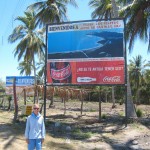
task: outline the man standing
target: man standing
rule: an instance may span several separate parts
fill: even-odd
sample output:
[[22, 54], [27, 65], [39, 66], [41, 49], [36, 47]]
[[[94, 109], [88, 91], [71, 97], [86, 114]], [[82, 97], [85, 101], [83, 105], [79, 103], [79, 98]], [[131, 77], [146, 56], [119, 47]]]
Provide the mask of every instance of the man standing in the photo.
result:
[[36, 147], [36, 150], [41, 150], [42, 148], [42, 143], [44, 142], [45, 134], [45, 127], [44, 120], [40, 113], [39, 112], [39, 106], [38, 104], [34, 104], [33, 109], [32, 115], [28, 116], [26, 124], [25, 135], [26, 141], [28, 145], [28, 150], [34, 150]]

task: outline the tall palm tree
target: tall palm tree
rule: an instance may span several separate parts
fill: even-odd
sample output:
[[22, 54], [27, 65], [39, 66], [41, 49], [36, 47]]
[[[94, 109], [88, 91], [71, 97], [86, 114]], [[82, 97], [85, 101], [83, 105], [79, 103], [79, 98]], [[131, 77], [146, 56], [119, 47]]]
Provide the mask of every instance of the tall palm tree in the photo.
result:
[[[105, 19], [117, 18], [118, 16], [118, 12], [115, 10], [117, 9], [116, 2], [113, 0], [92, 0], [89, 2], [89, 6], [94, 8], [94, 10], [91, 15], [92, 15], [92, 18]], [[112, 108], [116, 107], [115, 106], [115, 97], [114, 90], [114, 86], [112, 86], [112, 98], [113, 104]]]
[[[37, 25], [38, 23], [36, 19], [35, 20], [35, 15], [36, 15], [32, 10], [25, 12], [25, 16], [21, 17], [22, 16], [17, 17], [17, 19], [16, 20], [21, 22], [21, 24], [16, 27], [13, 31], [11, 35], [9, 36], [8, 40], [10, 43], [19, 42], [16, 47], [14, 51], [14, 56], [16, 57], [17, 55], [19, 62], [22, 58], [24, 62], [24, 63], [19, 64], [22, 65], [19, 67], [25, 66], [25, 63], [29, 62], [31, 63], [30, 67], [34, 66], [33, 68], [35, 78], [36, 76], [35, 59], [36, 54], [37, 55], [39, 59], [44, 52], [45, 45], [42, 38], [42, 32], [39, 30], [37, 30]], [[35, 80], [36, 82], [36, 79]]]
[[35, 18], [36, 13], [31, 10], [26, 12], [24, 17], [19, 16], [16, 20], [21, 22], [21, 24], [15, 28], [10, 36], [9, 36], [8, 40], [11, 44], [12, 43], [19, 41], [14, 51], [14, 56], [17, 56], [19, 62], [22, 58], [25, 63], [30, 61], [31, 65], [30, 67], [33, 67], [33, 69], [35, 80], [35, 87], [34, 102], [35, 104], [35, 98], [37, 94], [36, 89], [37, 80], [36, 77], [35, 57], [37, 55], [40, 60], [41, 55], [43, 55], [45, 47], [45, 45], [42, 38], [43, 36], [42, 37], [43, 32], [37, 29], [38, 22]]
[[75, 1], [76, 0], [44, 0], [46, 1], [41, 1], [33, 4], [28, 7], [28, 9], [33, 9], [37, 11], [38, 12], [36, 16], [37, 20], [42, 24], [51, 23], [56, 23], [61, 22], [68, 21], [67, 11], [67, 7], [69, 3], [70, 4], [73, 6], [77, 7], [77, 5]]
[[119, 10], [115, 0], [111, 0], [112, 8], [113, 19], [114, 18], [118, 18], [118, 10]]
[[136, 100], [137, 98], [136, 102], [139, 102], [139, 95], [140, 97], [139, 93], [139, 89], [141, 85], [142, 86], [143, 77], [146, 65], [146, 60], [142, 60], [142, 56], [141, 55], [137, 55], [139, 56], [133, 57], [133, 60], [129, 60], [130, 64], [129, 63], [129, 68], [130, 82], [135, 89], [136, 93]]
[[125, 7], [123, 7], [120, 11], [120, 15], [121, 17], [125, 17], [127, 19], [126, 32], [126, 37], [129, 42], [129, 50], [131, 51], [135, 41], [137, 37], [140, 38], [140, 39], [148, 42], [148, 51], [150, 51], [150, 27], [149, 29], [150, 21], [150, 1], [148, 0], [133, 0], [133, 2]]
[[[150, 69], [147, 69], [146, 67], [144, 74], [144, 80], [145, 84], [144, 82], [143, 87], [144, 90], [142, 91], [142, 90], [141, 88], [142, 96], [141, 94], [142, 98], [140, 99], [144, 99], [144, 103], [149, 104], [150, 104], [150, 94], [149, 96], [150, 90]], [[144, 94], [143, 92], [144, 91]]]
[[41, 58], [41, 61], [37, 63], [37, 70], [38, 70], [37, 74], [37, 78], [40, 83], [44, 83], [44, 79], [45, 75], [44, 77], [45, 69], [45, 57], [44, 54]]
[[96, 18], [101, 19], [107, 19], [112, 18], [112, 9], [111, 0], [90, 0], [89, 5], [90, 7], [94, 8], [94, 10], [91, 15], [94, 20]]
[[20, 73], [21, 75], [24, 74], [28, 76], [31, 75], [33, 67], [32, 68], [31, 62], [27, 61], [22, 61], [21, 63], [20, 61], [18, 68], [16, 69], [20, 70]]
[[[130, 89], [129, 76], [127, 71], [127, 103], [126, 116], [127, 118], [132, 117], [136, 117], [136, 115], [134, 107], [132, 100], [131, 87]], [[119, 0], [117, 1], [113, 0], [109, 0], [108, 2], [107, 0], [107, 5], [111, 6], [110, 9], [109, 13], [110, 12], [111, 13], [110, 18], [117, 18], [119, 15], [119, 9], [118, 4], [123, 4], [121, 5], [125, 4], [131, 0], [122, 0], [124, 1]], [[101, 8], [104, 4], [104, 6], [106, 5], [106, 1], [102, 0], [91, 0], [89, 4], [90, 6], [94, 6], [95, 8], [96, 9], [100, 7]], [[97, 14], [95, 16], [99, 18], [98, 16], [100, 16], [106, 12], [107, 12], [107, 8], [106, 10], [104, 8], [103, 12], [103, 13], [102, 13], [98, 11], [93, 12], [95, 11], [92, 12], [95, 13]], [[112, 87], [112, 93], [113, 107], [115, 103], [114, 92], [114, 87]], [[92, 4], [97, 4], [95, 5], [90, 5]], [[108, 19], [106, 18], [108, 17], [104, 18], [102, 19]], [[118, 12], [115, 10], [118, 9]], [[108, 7], [104, 7], [106, 8]]]

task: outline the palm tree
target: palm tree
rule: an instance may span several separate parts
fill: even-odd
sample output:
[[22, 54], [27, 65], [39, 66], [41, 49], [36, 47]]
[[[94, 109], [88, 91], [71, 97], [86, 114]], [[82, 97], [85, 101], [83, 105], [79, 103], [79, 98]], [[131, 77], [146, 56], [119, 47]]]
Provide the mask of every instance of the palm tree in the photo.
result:
[[[95, 9], [92, 13], [92, 18], [105, 19], [117, 18], [118, 16], [118, 12], [116, 11], [117, 7], [115, 1], [113, 0], [92, 0], [89, 2], [89, 6], [93, 7]], [[114, 90], [114, 86], [112, 86], [112, 98], [113, 104], [112, 108], [116, 107], [115, 106], [115, 97]]]
[[[21, 25], [19, 25], [15, 28], [10, 36], [9, 36], [8, 40], [11, 44], [12, 43], [19, 41], [14, 51], [14, 56], [17, 56], [19, 62], [22, 58], [24, 62], [20, 63], [20, 64], [19, 68], [25, 66], [29, 62], [28, 66], [30, 63], [30, 67], [35, 66], [33, 67], [34, 71], [34, 76], [36, 77], [35, 59], [35, 55], [36, 55], [40, 58], [42, 54], [43, 56], [45, 45], [42, 38], [42, 33], [40, 30], [36, 30], [37, 28], [37, 22], [35, 18], [35, 13], [32, 11], [27, 11], [26, 13], [25, 11], [25, 16], [23, 17], [18, 16], [16, 20], [21, 22]], [[27, 70], [29, 71], [28, 74], [29, 76], [31, 70]], [[36, 81], [36, 79], [34, 80]], [[34, 83], [36, 84], [36, 82]]]
[[141, 85], [142, 86], [143, 77], [144, 73], [144, 70], [146, 66], [146, 60], [142, 60], [142, 56], [140, 55], [139, 55], [134, 58], [133, 56], [133, 60], [129, 60], [130, 63], [129, 68], [130, 82], [133, 86], [135, 88], [136, 94], [136, 98], [137, 100], [135, 101], [139, 102], [139, 95], [140, 97], [139, 93], [139, 89]]
[[112, 0], [90, 0], [89, 5], [90, 7], [94, 8], [94, 10], [91, 15], [94, 20], [96, 18], [100, 19], [104, 19], [117, 18], [119, 15], [118, 10], [119, 12], [119, 7], [124, 5], [132, 1], [133, 0], [116, 0], [118, 1]]
[[[12, 43], [19, 41], [14, 51], [14, 56], [18, 56], [18, 60], [19, 62], [22, 58], [24, 62], [24, 64], [22, 62], [20, 67], [23, 67], [23, 65], [25, 65], [25, 63], [29, 62], [31, 68], [27, 68], [30, 70], [26, 70], [29, 75], [30, 72], [32, 67], [33, 69], [35, 80], [35, 88], [37, 83], [36, 76], [35, 58], [36, 54], [40, 60], [41, 55], [45, 55], [42, 53], [44, 53], [45, 45], [42, 38], [43, 36], [42, 37], [43, 32], [41, 30], [37, 30], [37, 27], [38, 23], [35, 17], [36, 14], [31, 10], [26, 12], [24, 17], [17, 17], [16, 21], [17, 20], [21, 22], [21, 25], [17, 26], [13, 31], [11, 35], [9, 36], [8, 40], [11, 44]], [[35, 90], [34, 102], [35, 104], [36, 91], [36, 87]], [[21, 69], [23, 68], [19, 68]], [[26, 69], [25, 67], [24, 69]]]
[[32, 66], [30, 61], [22, 61], [21, 63], [20, 61], [18, 68], [16, 69], [20, 70], [20, 73], [21, 75], [24, 74], [28, 76], [30, 76], [32, 72], [32, 69], [34, 69]]
[[[136, 117], [136, 115], [134, 107], [132, 100], [132, 96], [131, 91], [129, 80], [128, 71], [127, 74], [127, 103], [126, 116], [127, 118], [132, 117]], [[110, 18], [116, 18], [120, 15], [118, 14], [119, 12], [117, 4], [125, 4], [131, 0], [126, 0], [120, 1], [122, 0], [118, 0], [116, 4], [116, 1], [114, 0], [109, 0], [108, 2], [107, 0], [107, 5], [112, 6], [110, 7], [111, 9], [109, 12], [111, 13]], [[89, 5], [94, 6], [96, 10], [99, 6], [101, 8], [103, 4], [105, 6], [106, 5], [106, 1], [100, 0], [91, 0], [89, 4]], [[107, 12], [107, 8], [106, 10], [104, 8], [103, 12], [103, 13], [102, 13], [98, 11], [93, 11], [92, 15], [94, 13], [98, 13], [95, 16], [99, 18], [101, 18], [97, 16], [102, 16], [100, 15], [104, 14], [104, 12]], [[112, 87], [112, 94], [113, 106], [115, 106], [114, 103], [115, 105], [114, 91], [114, 87]], [[104, 18], [102, 19], [108, 19], [106, 18], [108, 17]], [[95, 5], [91, 5], [92, 4], [97, 4]], [[117, 8], [118, 12], [116, 10]], [[104, 7], [106, 8], [108, 7]]]
[[[123, 7], [120, 11], [120, 15], [121, 17], [125, 17], [127, 21], [126, 30], [126, 38], [129, 42], [129, 50], [131, 51], [135, 41], [137, 37], [140, 38], [140, 39], [148, 42], [148, 51], [150, 51], [150, 33], [149, 29], [150, 19], [150, 1], [148, 0], [133, 0], [133, 2], [125, 7]], [[149, 41], [148, 39], [149, 37]]]
[[[150, 84], [150, 70], [148, 69], [146, 69], [144, 74], [144, 78], [146, 83]], [[149, 62], [148, 61], [148, 63], [149, 63]]]
[[33, 9], [38, 12], [36, 16], [37, 19], [40, 24], [53, 23], [61, 22], [66, 21], [68, 21], [67, 10], [67, 5], [70, 4], [73, 6], [77, 7], [77, 5], [75, 1], [76, 0], [44, 0], [46, 1], [41, 1], [33, 4], [28, 7], [28, 9]]
[[101, 19], [107, 19], [112, 18], [112, 9], [111, 0], [90, 0], [89, 5], [90, 7], [94, 8], [94, 10], [91, 15], [94, 20], [96, 18]]
[[119, 8], [118, 8], [115, 0], [111, 0], [112, 8], [113, 19], [114, 18], [118, 18], [118, 12]]
[[144, 75], [143, 79], [144, 78], [143, 90], [142, 88], [141, 91], [143, 100], [144, 98], [144, 103], [149, 104], [150, 104], [150, 94], [149, 96], [150, 90], [150, 69], [145, 69]]
[[40, 62], [37, 63], [37, 70], [38, 70], [37, 74], [37, 78], [40, 83], [44, 83], [44, 79], [45, 75], [44, 77], [45, 69], [45, 57], [44, 54], [41, 58]]

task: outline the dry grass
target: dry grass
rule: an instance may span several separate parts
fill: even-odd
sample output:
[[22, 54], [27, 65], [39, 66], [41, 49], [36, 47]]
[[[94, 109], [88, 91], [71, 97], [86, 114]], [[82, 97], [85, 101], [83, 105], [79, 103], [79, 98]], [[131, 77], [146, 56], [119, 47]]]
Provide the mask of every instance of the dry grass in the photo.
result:
[[[136, 122], [129, 123], [127, 128], [125, 127], [124, 118], [124, 114], [125, 106], [117, 104], [117, 107], [114, 109], [111, 108], [112, 104], [108, 103], [102, 103], [102, 113], [106, 117], [99, 122], [99, 111], [98, 113], [99, 106], [97, 102], [85, 102], [82, 117], [80, 111], [80, 105], [81, 105], [79, 101], [70, 101], [66, 103], [67, 107], [66, 113], [64, 116], [64, 108], [63, 103], [56, 99], [54, 103], [55, 106], [52, 108], [47, 108], [46, 111], [47, 116], [46, 121], [46, 130], [47, 132], [45, 141], [43, 145], [43, 149], [48, 150], [80, 150], [78, 149], [87, 150], [102, 149], [107, 150], [118, 149], [122, 149], [126, 147], [129, 147], [133, 140], [137, 139], [139, 147], [146, 148], [150, 148], [150, 141], [146, 144], [144, 140], [150, 140], [150, 136], [149, 132], [150, 126], [150, 119], [148, 118], [150, 113], [150, 106], [140, 105], [137, 107], [143, 111], [143, 117], [136, 120]], [[9, 112], [1, 108], [0, 113], [0, 150], [13, 150], [11, 149], [19, 150], [26, 150], [27, 145], [26, 144], [24, 138], [25, 121], [26, 119], [25, 117], [18, 117], [20, 122], [14, 124], [12, 121], [13, 117], [13, 110]], [[22, 104], [23, 103], [19, 102], [19, 116], [20, 116], [21, 112]], [[69, 130], [66, 129], [70, 126]], [[146, 136], [146, 138], [142, 137]]]

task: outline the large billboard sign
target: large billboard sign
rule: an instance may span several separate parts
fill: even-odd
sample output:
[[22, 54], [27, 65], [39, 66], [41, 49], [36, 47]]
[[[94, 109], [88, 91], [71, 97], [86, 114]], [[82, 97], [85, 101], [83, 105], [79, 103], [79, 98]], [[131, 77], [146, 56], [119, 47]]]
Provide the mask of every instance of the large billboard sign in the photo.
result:
[[59, 24], [55, 24], [47, 25], [47, 83], [55, 85], [72, 84], [78, 85], [81, 84], [125, 84], [125, 61], [124, 54], [125, 56], [124, 41], [124, 21], [121, 19], [115, 20], [95, 20], [75, 22]]

